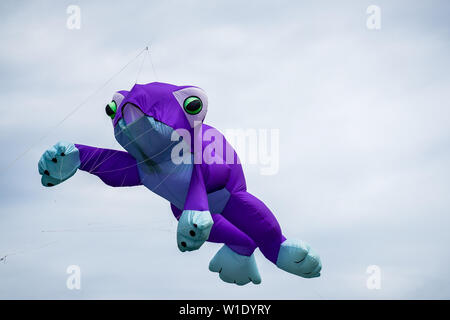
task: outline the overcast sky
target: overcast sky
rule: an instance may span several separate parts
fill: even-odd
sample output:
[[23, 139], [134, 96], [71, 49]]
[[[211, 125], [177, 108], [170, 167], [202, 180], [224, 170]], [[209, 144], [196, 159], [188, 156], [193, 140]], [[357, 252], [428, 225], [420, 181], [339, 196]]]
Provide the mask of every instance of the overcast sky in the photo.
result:
[[[46, 299], [136, 298], [141, 299], [381, 299], [407, 299], [450, 298], [449, 249], [450, 172], [449, 1], [309, 1], [166, 1], [0, 1], [1, 146], [0, 171], [0, 256], [6, 256], [6, 262], [0, 262], [0, 298]], [[255, 251], [263, 284], [240, 287], [222, 282], [216, 273], [208, 271], [209, 261], [221, 245], [206, 243], [198, 252], [180, 253], [176, 245], [176, 224], [167, 202], [144, 188], [111, 188], [83, 171], [57, 187], [42, 188], [36, 165], [42, 152], [59, 140], [119, 149], [104, 107], [116, 90], [129, 89], [137, 80], [141, 83], [156, 81], [200, 86], [209, 96], [209, 112], [205, 122], [219, 129], [280, 129], [279, 173], [268, 176], [261, 175], [259, 165], [245, 165], [248, 190], [263, 200], [277, 216], [286, 237], [306, 240], [322, 256], [323, 272], [319, 279], [303, 279], [280, 270]], [[142, 55], [60, 124], [62, 120], [149, 44], [152, 64]], [[66, 267], [77, 264], [82, 270], [81, 290], [66, 289]], [[73, 3], [81, 8], [81, 29], [72, 31], [66, 27], [67, 7]], [[381, 8], [381, 30], [368, 30], [366, 7], [374, 4]], [[377, 264], [381, 270], [381, 290], [368, 290], [366, 267]]]

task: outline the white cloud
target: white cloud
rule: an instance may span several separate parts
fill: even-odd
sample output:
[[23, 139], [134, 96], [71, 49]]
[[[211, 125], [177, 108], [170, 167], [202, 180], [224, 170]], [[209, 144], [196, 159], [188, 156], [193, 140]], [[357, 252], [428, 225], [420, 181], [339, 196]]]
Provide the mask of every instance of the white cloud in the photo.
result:
[[[351, 298], [449, 298], [449, 278], [443, 271], [448, 261], [449, 160], [448, 91], [448, 33], [439, 23], [444, 1], [429, 7], [419, 3], [378, 1], [383, 14], [381, 31], [370, 31], [365, 28], [365, 5], [360, 3], [303, 5], [292, 2], [274, 3], [258, 1], [245, 6], [233, 0], [214, 5], [203, 2], [166, 2], [156, 5], [143, 1], [107, 5], [80, 1], [82, 24], [79, 32], [65, 29], [65, 4], [43, 3], [21, 5], [11, 1], [2, 3], [0, 67], [2, 71], [0, 140], [5, 154], [0, 160], [2, 169], [43, 135], [49, 135], [1, 175], [0, 254], [13, 253], [4, 264], [0, 263], [0, 298], [286, 298], [290, 299]], [[198, 85], [208, 92], [210, 104], [207, 122], [221, 130], [229, 128], [280, 128], [280, 173], [274, 176], [260, 176], [256, 167], [246, 167], [248, 188], [273, 210], [287, 235], [307, 240], [321, 254], [324, 264], [323, 277], [309, 281], [282, 272], [257, 253], [263, 284], [239, 288], [223, 283], [206, 268], [219, 245], [207, 244], [200, 251], [182, 255], [175, 246], [175, 221], [166, 202], [143, 188], [109, 188], [96, 178], [81, 172], [57, 188], [41, 188], [36, 163], [44, 149], [60, 139], [98, 146], [120, 148], [113, 139], [111, 124], [104, 114], [104, 105], [116, 90], [133, 86], [141, 60], [133, 64], [58, 128], [48, 131], [85, 98], [149, 43], [158, 81]], [[384, 275], [381, 291], [374, 293], [365, 287], [367, 265], [379, 264]], [[66, 268], [69, 264], [81, 265], [83, 277], [81, 292], [66, 290]], [[147, 59], [139, 80], [155, 81], [155, 75]]]

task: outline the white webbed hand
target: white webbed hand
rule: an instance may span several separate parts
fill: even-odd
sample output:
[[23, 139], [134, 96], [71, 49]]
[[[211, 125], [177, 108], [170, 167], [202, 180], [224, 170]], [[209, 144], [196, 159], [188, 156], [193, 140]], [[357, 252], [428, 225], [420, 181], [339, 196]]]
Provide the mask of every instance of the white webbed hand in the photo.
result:
[[41, 180], [42, 186], [51, 187], [60, 183], [66, 180], [75, 174], [80, 165], [79, 151], [74, 144], [60, 141], [50, 148], [46, 150], [39, 160], [38, 167], [39, 172], [42, 176]]

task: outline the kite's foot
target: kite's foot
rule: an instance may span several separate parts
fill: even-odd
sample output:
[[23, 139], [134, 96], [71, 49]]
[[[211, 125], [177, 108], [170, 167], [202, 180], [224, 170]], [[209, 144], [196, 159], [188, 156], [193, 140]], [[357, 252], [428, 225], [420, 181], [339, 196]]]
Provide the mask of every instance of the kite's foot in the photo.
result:
[[261, 278], [258, 271], [254, 255], [248, 256], [241, 255], [231, 250], [228, 246], [224, 245], [216, 254], [210, 262], [209, 267], [210, 271], [219, 273], [219, 277], [225, 282], [230, 283], [234, 283], [238, 285], [244, 285], [250, 282], [257, 284], [261, 283]]
[[290, 273], [306, 278], [310, 278], [319, 277], [322, 266], [321, 263], [320, 258], [317, 254], [313, 252], [309, 245], [302, 241], [294, 240], [285, 240], [281, 245], [276, 264], [279, 268]]

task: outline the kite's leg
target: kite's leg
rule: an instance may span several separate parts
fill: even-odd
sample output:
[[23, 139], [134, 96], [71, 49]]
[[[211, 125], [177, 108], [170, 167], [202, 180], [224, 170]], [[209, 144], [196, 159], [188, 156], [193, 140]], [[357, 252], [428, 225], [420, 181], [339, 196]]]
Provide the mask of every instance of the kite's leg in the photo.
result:
[[275, 217], [266, 205], [261, 201], [246, 191], [239, 191], [241, 192], [232, 193], [228, 202], [222, 214], [225, 218], [242, 231], [246, 233], [256, 244], [267, 259], [276, 264], [281, 243], [287, 239], [282, 234], [280, 226]]
[[281, 229], [276, 219], [272, 213], [263, 202], [245, 191], [241, 191], [232, 194], [222, 214], [234, 225], [251, 237], [265, 257], [283, 270], [306, 278], [319, 277], [321, 269], [321, 264], [319, 256], [311, 249], [309, 245], [301, 241], [294, 239], [286, 239], [282, 234]]
[[[224, 246], [218, 251], [209, 264], [210, 271], [219, 273], [219, 277], [224, 281], [230, 283], [235, 283], [239, 285], [244, 285], [250, 282], [256, 284], [260, 284], [261, 280], [253, 253], [256, 247], [256, 245], [252, 239], [228, 221], [220, 214], [212, 214], [214, 223], [209, 236], [208, 241], [218, 243], [224, 243]], [[182, 213], [179, 209], [172, 205], [172, 210], [177, 220]]]
[[[222, 215], [218, 214], [212, 214], [212, 216], [214, 223], [207, 241], [217, 243], [224, 243], [229, 247], [235, 252], [241, 255], [250, 256], [256, 248], [256, 244], [254, 242], [250, 237], [228, 221]], [[171, 205], [172, 210], [174, 215], [178, 220], [181, 214], [181, 210], [180, 210], [173, 205]]]

